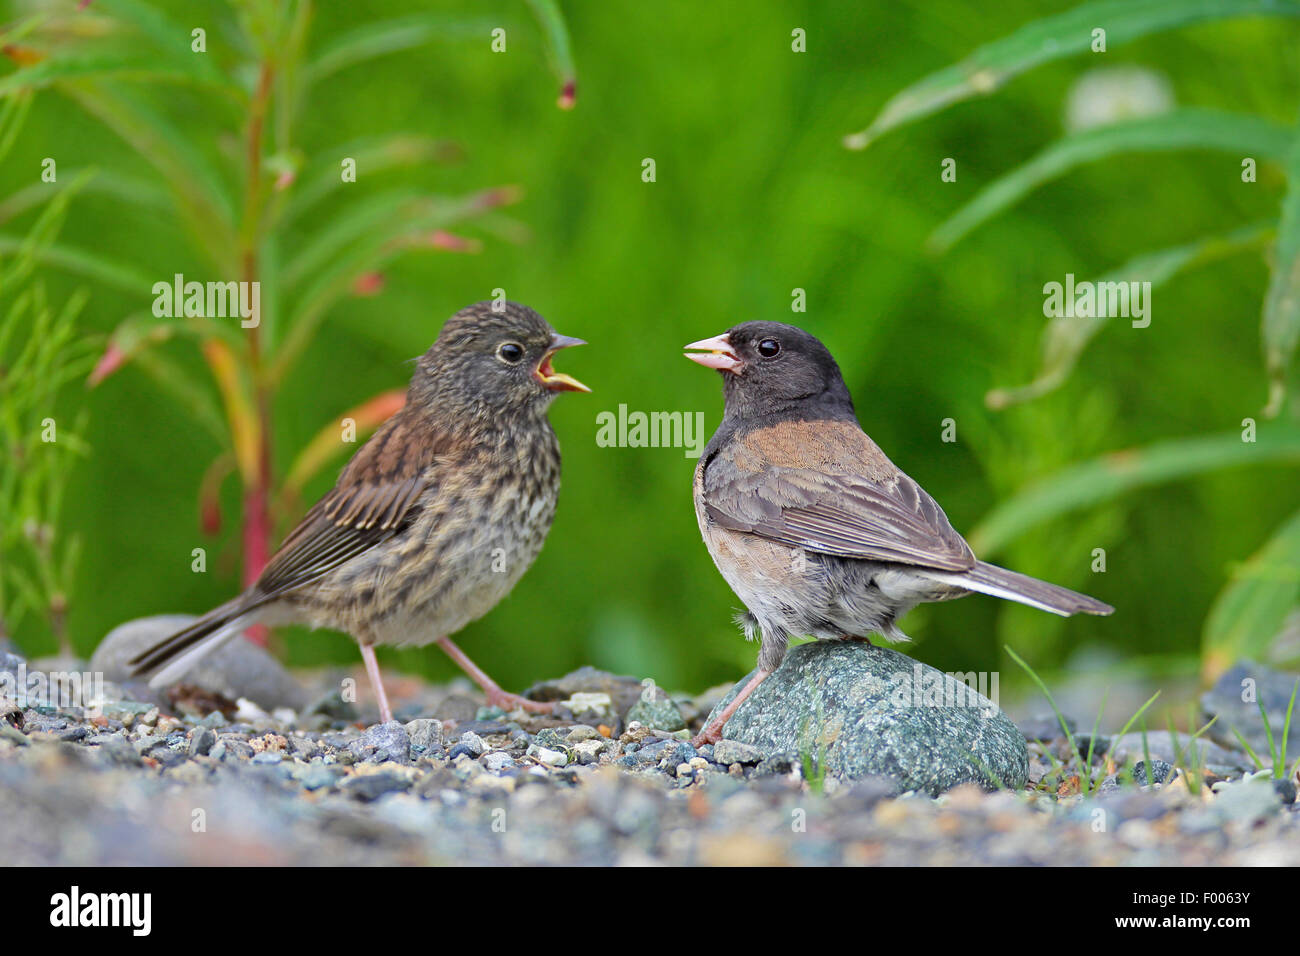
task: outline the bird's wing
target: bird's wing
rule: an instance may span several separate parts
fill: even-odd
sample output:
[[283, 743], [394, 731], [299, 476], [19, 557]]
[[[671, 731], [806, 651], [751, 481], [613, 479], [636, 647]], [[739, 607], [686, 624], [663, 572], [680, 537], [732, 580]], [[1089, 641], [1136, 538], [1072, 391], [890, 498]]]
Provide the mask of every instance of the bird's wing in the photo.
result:
[[844, 455], [831, 467], [797, 467], [757, 461], [744, 449], [732, 457], [724, 451], [708, 464], [703, 479], [703, 508], [710, 519], [724, 528], [758, 535], [792, 547], [843, 557], [901, 563], [958, 572], [973, 567], [976, 559], [964, 539], [953, 529], [942, 509], [918, 484], [896, 468], [863, 436], [879, 460], [867, 461], [861, 470], [847, 471]]
[[262, 596], [278, 595], [316, 580], [342, 564], [393, 536], [412, 520], [419, 509], [416, 503], [423, 492], [439, 483], [439, 463], [447, 463], [447, 452], [455, 443], [448, 438], [423, 434], [418, 442], [411, 442], [400, 412], [367, 442], [347, 465], [334, 488], [316, 503], [287, 537], [258, 579], [254, 589]]

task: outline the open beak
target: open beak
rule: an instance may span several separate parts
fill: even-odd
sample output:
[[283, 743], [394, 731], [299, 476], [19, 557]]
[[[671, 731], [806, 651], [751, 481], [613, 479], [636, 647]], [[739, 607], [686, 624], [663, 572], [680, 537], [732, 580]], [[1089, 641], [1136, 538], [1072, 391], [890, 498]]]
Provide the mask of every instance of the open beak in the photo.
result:
[[701, 351], [693, 353], [686, 353], [685, 357], [705, 367], [734, 374], [739, 372], [744, 364], [735, 352], [727, 335], [723, 334], [718, 336], [689, 344], [684, 348]]
[[550, 347], [534, 372], [535, 379], [546, 388], [553, 391], [570, 391], [591, 392], [590, 388], [571, 376], [554, 370], [551, 364], [551, 359], [554, 353], [562, 349], [587, 344], [583, 339], [557, 334], [553, 335]]

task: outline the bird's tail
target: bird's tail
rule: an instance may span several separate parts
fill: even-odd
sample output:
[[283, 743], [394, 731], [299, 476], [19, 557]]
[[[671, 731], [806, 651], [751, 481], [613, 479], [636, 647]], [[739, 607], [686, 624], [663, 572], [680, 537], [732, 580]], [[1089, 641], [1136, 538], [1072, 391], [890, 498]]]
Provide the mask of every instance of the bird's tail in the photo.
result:
[[1110, 605], [1078, 592], [984, 562], [980, 561], [970, 570], [957, 573], [935, 573], [931, 575], [934, 579], [970, 590], [1014, 601], [1064, 616], [1082, 613], [1109, 615], [1115, 610]]
[[161, 687], [175, 682], [201, 660], [251, 624], [257, 605], [249, 602], [246, 596], [242, 595], [215, 608], [186, 627], [142, 652], [128, 661], [133, 677], [155, 671], [149, 682], [152, 687]]

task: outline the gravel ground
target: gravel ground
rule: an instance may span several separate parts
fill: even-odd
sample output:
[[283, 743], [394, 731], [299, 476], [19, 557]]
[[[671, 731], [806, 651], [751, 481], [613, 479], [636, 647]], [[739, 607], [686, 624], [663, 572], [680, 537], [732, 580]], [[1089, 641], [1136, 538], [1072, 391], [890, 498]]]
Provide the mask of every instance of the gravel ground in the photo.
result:
[[[1047, 727], [1032, 730], [1029, 788], [989, 794], [969, 784], [939, 797], [898, 793], [888, 779], [825, 780], [801, 761], [728, 742], [696, 751], [684, 739], [691, 731], [667, 732], [618, 718], [618, 698], [640, 684], [589, 671], [584, 686], [606, 688], [575, 694], [570, 678], [550, 684], [550, 696], [569, 694], [556, 719], [477, 708], [469, 691], [398, 680], [399, 715], [441, 715], [367, 726], [333, 691], [338, 675], [315, 675], [318, 700], [300, 714], [181, 693], [160, 705], [119, 699], [93, 717], [76, 708], [0, 706], [0, 862], [25, 865], [352, 865], [459, 864], [696, 865], [793, 864], [1300, 865], [1300, 821], [1293, 784], [1219, 765], [1191, 777], [1154, 758], [1133, 781], [1108, 751], [1112, 741], [1098, 737], [1090, 773], [1083, 774], [1068, 745]], [[673, 699], [676, 717], [695, 727], [724, 687], [697, 700]]]

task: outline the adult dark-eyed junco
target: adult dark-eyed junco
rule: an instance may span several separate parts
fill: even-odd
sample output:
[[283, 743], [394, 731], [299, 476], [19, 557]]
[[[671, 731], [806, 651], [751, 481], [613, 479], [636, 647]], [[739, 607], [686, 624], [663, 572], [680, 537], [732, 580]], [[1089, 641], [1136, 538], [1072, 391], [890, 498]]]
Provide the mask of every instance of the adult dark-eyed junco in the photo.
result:
[[702, 731], [695, 743], [715, 742], [736, 708], [783, 661], [789, 637], [804, 635], [826, 639], [863, 638], [875, 632], [892, 641], [908, 640], [894, 622], [918, 603], [947, 600], [978, 591], [1066, 616], [1077, 613], [1110, 614], [1113, 608], [1088, 596], [977, 560], [935, 501], [895, 465], [861, 429], [838, 365], [819, 340], [797, 327], [773, 322], [746, 322], [717, 337], [689, 344], [687, 357], [724, 375], [724, 420], [701, 455], [694, 478], [694, 502], [701, 533], [716, 566], [747, 609], [740, 619], [751, 639], [757, 630], [761, 640], [757, 672], [729, 706]]
[[404, 407], [375, 432], [346, 465], [333, 489], [310, 509], [248, 590], [132, 660], [138, 674], [158, 670], [150, 683], [163, 686], [184, 674], [198, 659], [251, 624], [302, 624], [344, 631], [358, 641], [384, 722], [392, 719], [373, 647], [438, 644], [483, 688], [491, 705], [545, 712], [553, 707], [504, 692], [448, 638], [487, 612], [510, 591], [540, 551], [555, 512], [561, 466], [558, 442], [545, 412], [558, 391], [590, 391], [577, 380], [552, 368], [553, 353], [584, 342], [557, 334], [538, 313], [520, 304], [483, 302], [462, 309], [447, 321], [431, 348], [418, 360]]

